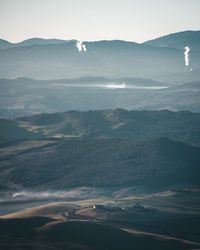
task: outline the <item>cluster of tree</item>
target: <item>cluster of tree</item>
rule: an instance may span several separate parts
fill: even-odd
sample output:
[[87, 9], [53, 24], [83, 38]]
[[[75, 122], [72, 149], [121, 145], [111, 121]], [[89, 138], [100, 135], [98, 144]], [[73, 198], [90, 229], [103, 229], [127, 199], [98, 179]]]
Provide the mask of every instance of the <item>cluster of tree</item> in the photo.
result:
[[84, 139], [93, 138], [112, 138], [135, 139], [145, 139], [155, 137], [166, 137], [171, 139], [180, 141], [197, 146], [200, 146], [200, 113], [185, 112], [187, 111], [174, 112], [166, 110], [154, 111], [128, 111], [121, 109], [117, 109], [111, 110], [88, 111], [84, 112], [78, 111], [69, 111], [64, 113], [48, 114], [41, 114], [29, 117], [19, 118], [18, 121], [27, 122], [34, 126], [42, 126], [43, 128], [39, 132], [45, 131], [45, 135], [52, 136], [57, 133], [64, 134], [81, 135]]
[[191, 184], [199, 184], [200, 164], [200, 149], [186, 144], [163, 138], [155, 138], [155, 139], [135, 141], [116, 139], [82, 140], [80, 141], [62, 141], [50, 148], [36, 151], [29, 155], [24, 154], [17, 160], [13, 159], [8, 171], [0, 177], [2, 184], [10, 183], [19, 184], [25, 187], [29, 187], [62, 188], [76, 186], [107, 186], [130, 185], [144, 185], [154, 187], [163, 187], [169, 185], [182, 183]]

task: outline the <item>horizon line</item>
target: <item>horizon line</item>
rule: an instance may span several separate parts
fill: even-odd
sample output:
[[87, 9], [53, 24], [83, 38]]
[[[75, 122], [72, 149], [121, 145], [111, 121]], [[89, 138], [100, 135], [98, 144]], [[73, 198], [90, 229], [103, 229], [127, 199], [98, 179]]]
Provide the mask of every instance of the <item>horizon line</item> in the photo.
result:
[[184, 30], [176, 32], [169, 33], [162, 36], [160, 36], [147, 40], [146, 40], [142, 42], [135, 42], [134, 40], [118, 39], [119, 38], [111, 39], [107, 39], [91, 40], [87, 40], [77, 39], [71, 38], [73, 39], [68, 39], [53, 37], [48, 38], [42, 37], [30, 37], [23, 40], [17, 41], [18, 42], [13, 42], [4, 38], [0, 37], [0, 40], [3, 40], [11, 44], [18, 44], [28, 40], [36, 39], [49, 40], [53, 40], [68, 41], [76, 41], [80, 40], [84, 42], [91, 42], [108, 41], [118, 41], [133, 42], [138, 44], [142, 44], [148, 41], [154, 40], [163, 37], [179, 33], [190, 32], [196, 32], [200, 31], [200, 29], [196, 30], [192, 30], [188, 29], [189, 30]]

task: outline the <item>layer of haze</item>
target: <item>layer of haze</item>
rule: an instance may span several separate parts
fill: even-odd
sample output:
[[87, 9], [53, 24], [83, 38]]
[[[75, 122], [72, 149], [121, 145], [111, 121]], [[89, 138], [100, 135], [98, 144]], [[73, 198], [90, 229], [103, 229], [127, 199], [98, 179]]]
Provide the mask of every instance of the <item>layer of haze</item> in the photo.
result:
[[104, 40], [118, 39], [141, 42], [171, 33], [187, 30], [200, 30], [200, 20], [199, 16], [200, 8], [200, 0], [0, 0], [0, 38], [13, 42], [17, 42], [34, 37], [67, 39], [79, 39], [84, 41], [88, 40]]

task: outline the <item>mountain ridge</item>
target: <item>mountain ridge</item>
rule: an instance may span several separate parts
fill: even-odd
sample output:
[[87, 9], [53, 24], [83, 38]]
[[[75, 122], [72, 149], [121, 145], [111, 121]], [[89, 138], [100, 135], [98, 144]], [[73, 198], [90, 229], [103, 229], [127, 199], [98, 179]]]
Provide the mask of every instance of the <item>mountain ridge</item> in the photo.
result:
[[[112, 110], [104, 110], [86, 111], [82, 112], [77, 110], [60, 113], [49, 114], [47, 113], [31, 116], [18, 118], [13, 120], [0, 119], [0, 138], [5, 140], [14, 138], [17, 139], [51, 138], [74, 139], [74, 138], [81, 139], [115, 138], [130, 139], [148, 139], [155, 136], [162, 137], [167, 137], [170, 139], [175, 139], [196, 146], [200, 146], [200, 138], [198, 134], [200, 121], [200, 114], [186, 111], [173, 112], [168, 110], [152, 111], [137, 111], [135, 110], [129, 111], [122, 109], [116, 109]], [[20, 131], [20, 133], [15, 133], [15, 131]], [[12, 130], [7, 129], [5, 128], [12, 128]]]
[[[0, 49], [18, 47], [39, 45], [56, 44], [69, 43], [67, 42], [76, 41], [74, 40], [70, 40], [54, 39], [36, 38], [30, 38], [19, 42], [13, 43], [10, 42], [6, 40], [2, 39], [0, 39]], [[3, 46], [4, 43], [7, 46]]]
[[[184, 30], [186, 31], [182, 31], [170, 33], [166, 35], [160, 36], [153, 39], [148, 40], [143, 42], [138, 43], [134, 41], [130, 41], [119, 39], [112, 39], [106, 40], [108, 39], [95, 40], [87, 41], [89, 40], [82, 41], [85, 43], [100, 43], [109, 42], [107, 43], [114, 42], [118, 42], [134, 44], [145, 44], [147, 45], [155, 42], [161, 39], [164, 39], [169, 38], [174, 36], [178, 37], [180, 36], [184, 37], [185, 36], [190, 38], [191, 36], [195, 36], [197, 33], [199, 37], [200, 35], [200, 30]], [[1, 47], [1, 43], [4, 43], [10, 46], [16, 46], [14, 47], [21, 46], [28, 46], [44, 44], [58, 44], [71, 42], [75, 42], [79, 39], [67, 39], [69, 40], [64, 39], [52, 38], [32, 37], [34, 38], [30, 38], [17, 42], [9, 42], [8, 40], [4, 39], [0, 39], [0, 49]]]
[[[185, 72], [184, 53], [184, 46], [190, 46], [185, 39], [181, 38], [179, 33], [169, 35], [173, 39], [172, 46], [155, 46], [152, 42], [138, 43], [120, 40], [85, 41], [86, 51], [78, 51], [76, 44], [76, 40], [72, 40], [40, 39], [29, 39], [14, 45], [11, 45], [4, 41], [0, 50], [0, 78], [7, 78], [14, 77], [17, 75], [23, 75], [27, 77], [39, 79], [69, 78], [73, 77], [101, 75], [105, 77], [119, 78], [125, 76], [129, 77], [150, 78], [154, 80], [159, 79], [163, 79], [170, 75], [173, 79], [178, 77], [182, 78]], [[198, 79], [200, 63], [199, 58], [200, 49], [199, 44], [200, 38], [199, 33], [194, 32], [191, 39], [194, 40], [195, 50], [191, 45], [191, 63], [193, 71], [187, 74], [194, 80]], [[177, 39], [173, 36], [178, 36], [179, 47], [173, 45]]]
[[200, 48], [199, 47], [200, 33], [199, 29], [198, 31], [188, 30], [189, 31], [185, 31], [174, 33], [173, 33], [163, 36], [150, 40], [147, 41], [141, 44], [147, 45], [151, 45], [161, 47], [168, 47], [175, 48], [183, 50], [185, 46], [189, 46], [191, 49], [198, 50], [198, 52]]

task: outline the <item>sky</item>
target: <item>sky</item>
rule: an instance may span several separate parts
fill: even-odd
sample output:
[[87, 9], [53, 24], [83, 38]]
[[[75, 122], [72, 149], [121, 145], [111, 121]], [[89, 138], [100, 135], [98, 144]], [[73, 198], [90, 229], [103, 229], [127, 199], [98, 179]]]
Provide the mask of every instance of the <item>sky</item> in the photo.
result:
[[200, 30], [200, 20], [199, 16], [200, 10], [200, 0], [0, 0], [0, 38], [13, 42], [19, 42], [23, 40], [35, 37], [65, 39], [63, 40], [78, 39], [85, 41], [106, 40], [111, 40], [116, 39], [139, 42], [139, 43], [165, 35], [186, 30]]

